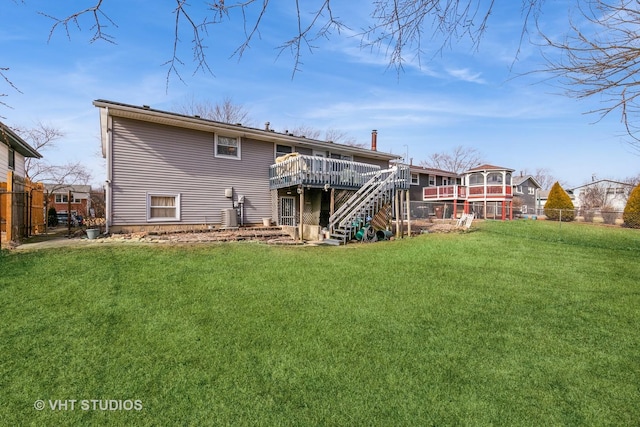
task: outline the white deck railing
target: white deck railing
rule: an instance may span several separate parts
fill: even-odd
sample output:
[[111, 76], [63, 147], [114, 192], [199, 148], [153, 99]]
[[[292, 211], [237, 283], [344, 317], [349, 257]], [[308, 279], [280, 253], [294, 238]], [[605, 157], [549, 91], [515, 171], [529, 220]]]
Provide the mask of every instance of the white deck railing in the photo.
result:
[[289, 157], [270, 166], [270, 188], [275, 189], [298, 185], [322, 186], [327, 184], [333, 187], [358, 188], [365, 184], [376, 172], [380, 170], [380, 166], [364, 163], [327, 158], [318, 156], [296, 155]]

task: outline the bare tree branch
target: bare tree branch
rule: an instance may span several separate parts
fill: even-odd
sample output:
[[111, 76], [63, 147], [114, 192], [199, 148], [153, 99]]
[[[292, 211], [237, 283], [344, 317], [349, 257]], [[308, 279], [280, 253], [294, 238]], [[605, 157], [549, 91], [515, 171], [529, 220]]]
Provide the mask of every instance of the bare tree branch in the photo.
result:
[[[5, 72], [11, 70], [7, 67], [0, 67], [0, 78], [5, 81], [6, 84], [19, 93], [22, 93], [6, 75]], [[0, 105], [1, 105], [7, 108], [11, 108], [8, 104], [3, 101], [0, 101]], [[6, 97], [9, 95], [4, 93], [0, 93], [0, 98]], [[0, 115], [0, 118], [4, 118], [4, 117]]]
[[173, 108], [179, 113], [192, 116], [198, 116], [202, 118], [231, 124], [241, 123], [247, 126], [252, 126], [253, 121], [250, 117], [249, 111], [241, 104], [234, 103], [231, 97], [225, 97], [221, 102], [214, 104], [207, 100], [203, 101], [197, 100], [193, 97], [177, 105]]
[[579, 8], [579, 15], [585, 22], [570, 22], [569, 33], [564, 39], [557, 41], [549, 36], [543, 35], [549, 53], [544, 53], [548, 65], [543, 71], [551, 73], [565, 89], [565, 95], [580, 99], [597, 97], [602, 101], [603, 107], [587, 112], [599, 116], [599, 120], [614, 112], [619, 111], [621, 121], [632, 140], [630, 144], [640, 152], [640, 127], [636, 124], [640, 118], [640, 96], [638, 76], [640, 72], [640, 10], [636, 0], [616, 0], [608, 3], [602, 0], [586, 0]]
[[[90, 40], [91, 44], [98, 40], [103, 40], [107, 42], [115, 44], [115, 37], [103, 31], [110, 24], [117, 28], [115, 22], [101, 9], [103, 0], [96, 0], [96, 4], [83, 10], [74, 13], [64, 18], [58, 18], [43, 12], [37, 12], [40, 14], [53, 20], [54, 22], [49, 34], [48, 40], [50, 41], [56, 30], [61, 26], [64, 30], [69, 40], [70, 38], [69, 26], [72, 25], [81, 30], [79, 19], [86, 15], [91, 15], [93, 20], [93, 24], [90, 29], [95, 32]], [[103, 23], [102, 19], [106, 20], [108, 24]]]
[[192, 47], [193, 61], [195, 65], [193, 75], [200, 71], [204, 71], [213, 74], [207, 60], [205, 40], [205, 36], [207, 33], [207, 26], [214, 22], [205, 20], [202, 24], [196, 24], [189, 12], [187, 8], [189, 6], [186, 0], [176, 0], [175, 16], [174, 39], [172, 54], [171, 58], [163, 64], [168, 66], [166, 81], [166, 89], [168, 89], [171, 74], [175, 74], [178, 79], [184, 83], [184, 81], [176, 65], [184, 66], [184, 62], [179, 59], [178, 54], [180, 39], [179, 35], [181, 21], [185, 19], [192, 34]]
[[456, 146], [449, 152], [441, 152], [432, 154], [425, 160], [421, 161], [421, 165], [425, 167], [443, 170], [460, 174], [484, 162], [479, 151], [474, 148], [460, 146]]

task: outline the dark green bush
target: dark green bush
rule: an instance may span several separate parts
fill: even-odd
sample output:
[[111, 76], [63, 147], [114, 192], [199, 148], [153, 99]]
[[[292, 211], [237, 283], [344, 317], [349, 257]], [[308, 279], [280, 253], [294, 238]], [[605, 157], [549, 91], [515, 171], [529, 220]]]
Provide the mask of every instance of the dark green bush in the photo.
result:
[[56, 207], [52, 207], [48, 209], [47, 218], [47, 223], [49, 227], [56, 227], [58, 224], [57, 212], [55, 208]]

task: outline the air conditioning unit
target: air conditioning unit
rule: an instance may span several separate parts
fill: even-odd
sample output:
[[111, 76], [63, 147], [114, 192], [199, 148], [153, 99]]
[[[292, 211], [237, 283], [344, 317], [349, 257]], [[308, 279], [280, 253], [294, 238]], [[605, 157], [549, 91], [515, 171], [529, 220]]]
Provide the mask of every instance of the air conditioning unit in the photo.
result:
[[238, 228], [237, 211], [233, 207], [228, 209], [223, 209], [221, 212], [221, 228]]

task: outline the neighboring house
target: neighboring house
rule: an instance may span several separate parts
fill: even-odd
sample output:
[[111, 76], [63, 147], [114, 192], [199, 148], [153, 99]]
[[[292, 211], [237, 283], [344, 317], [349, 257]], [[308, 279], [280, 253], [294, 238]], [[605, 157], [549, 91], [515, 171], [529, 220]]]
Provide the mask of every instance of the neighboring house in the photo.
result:
[[7, 126], [0, 121], [0, 225], [1, 235], [0, 240], [5, 241], [16, 240], [30, 235], [34, 232], [38, 232], [40, 227], [44, 225], [42, 184], [33, 183], [28, 179], [25, 168], [25, 158], [41, 158], [41, 155]]
[[4, 123], [0, 122], [0, 178], [7, 176], [7, 172], [12, 172], [17, 177], [22, 178], [26, 178], [25, 163], [25, 158], [41, 158], [42, 156], [25, 141], [21, 138], [8, 127]]
[[514, 212], [523, 215], [535, 215], [540, 195], [541, 186], [532, 175], [521, 175], [512, 178]]
[[[305, 238], [317, 238], [322, 227], [335, 231], [344, 228], [360, 217], [375, 217], [381, 209], [389, 206], [389, 188], [402, 189], [409, 186], [397, 179], [402, 168], [389, 168], [389, 162], [399, 156], [377, 151], [377, 132], [372, 133], [371, 149], [314, 140], [286, 133], [274, 132], [267, 123], [264, 129], [246, 127], [239, 124], [229, 124], [153, 109], [97, 99], [94, 104], [100, 111], [102, 152], [107, 161], [105, 208], [108, 231], [171, 230], [253, 225], [274, 222], [279, 225], [293, 227]], [[354, 200], [356, 192], [365, 185], [375, 191], [367, 192], [368, 200]]]
[[[550, 192], [550, 189], [542, 190], [542, 189], [538, 191], [538, 196], [536, 200], [536, 208], [535, 213], [538, 215], [544, 215], [544, 208], [548, 200], [548, 196]], [[572, 193], [565, 190], [565, 191], [574, 205], [575, 206], [574, 196]]]
[[57, 213], [70, 213], [74, 216], [81, 216], [86, 219], [90, 214], [91, 204], [91, 185], [67, 185], [45, 184], [45, 189], [48, 195], [48, 208], [54, 207]]
[[444, 202], [441, 204], [414, 204], [411, 213], [412, 218], [427, 218], [431, 217], [442, 218], [446, 213], [449, 207], [453, 208], [453, 200], [457, 200], [457, 195], [453, 193], [459, 188], [462, 179], [457, 173], [437, 169], [410, 165], [410, 194], [411, 200], [417, 201], [428, 200], [435, 200]]
[[422, 200], [423, 196], [423, 188], [428, 187], [433, 187], [453, 185], [459, 185], [461, 182], [461, 178], [456, 173], [443, 170], [411, 165], [410, 168], [410, 196], [412, 200]]
[[[450, 180], [440, 185], [423, 187], [422, 200], [426, 202], [442, 202], [442, 214], [436, 209], [436, 218], [458, 217], [463, 213], [473, 213], [477, 218], [496, 219], [513, 219], [513, 196], [512, 177], [513, 169], [485, 164], [470, 169], [462, 174], [459, 180]], [[451, 212], [445, 211], [451, 208]]]
[[605, 210], [615, 212], [622, 212], [626, 205], [630, 193], [633, 188], [632, 184], [605, 179], [599, 180], [592, 180], [592, 182], [566, 190], [572, 196], [575, 209], [592, 209]]

